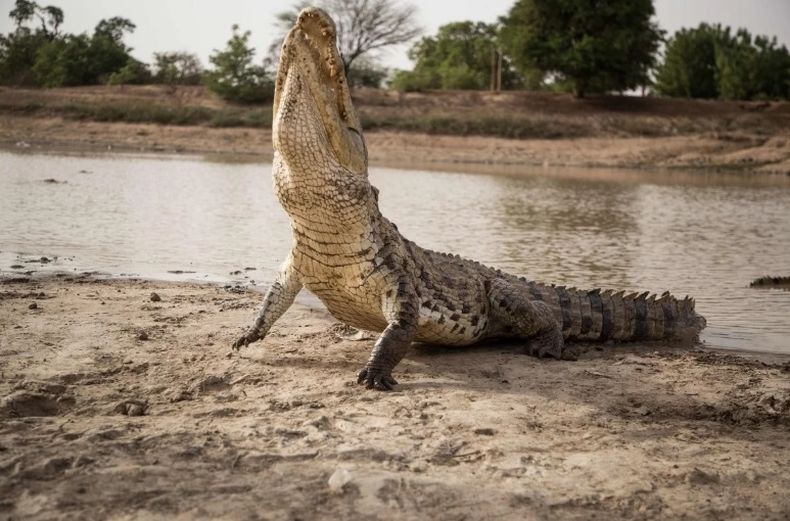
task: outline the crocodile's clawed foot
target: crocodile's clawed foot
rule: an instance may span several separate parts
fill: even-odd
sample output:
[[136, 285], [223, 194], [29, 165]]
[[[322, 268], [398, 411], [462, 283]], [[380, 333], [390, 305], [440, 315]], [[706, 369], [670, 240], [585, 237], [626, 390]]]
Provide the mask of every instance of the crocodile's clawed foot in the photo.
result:
[[232, 349], [237, 351], [246, 346], [260, 339], [259, 335], [253, 331], [249, 331], [233, 342]]
[[397, 381], [392, 377], [390, 372], [366, 366], [358, 374], [357, 383], [364, 384], [367, 389], [374, 389], [382, 391], [388, 391], [393, 390], [393, 386], [397, 385]]
[[544, 333], [538, 335], [530, 339], [526, 348], [527, 354], [541, 358], [549, 357], [560, 360], [576, 360], [577, 356], [574, 350], [568, 348], [564, 344], [562, 333], [559, 329], [553, 329]]

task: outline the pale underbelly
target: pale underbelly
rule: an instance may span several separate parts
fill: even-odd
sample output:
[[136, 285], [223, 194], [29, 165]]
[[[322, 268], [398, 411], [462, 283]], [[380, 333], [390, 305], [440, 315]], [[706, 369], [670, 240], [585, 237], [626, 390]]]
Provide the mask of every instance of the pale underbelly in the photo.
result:
[[343, 287], [328, 287], [324, 285], [316, 286], [307, 284], [306, 288], [318, 297], [333, 317], [346, 324], [356, 328], [371, 331], [382, 331], [388, 326], [381, 309], [380, 298], [373, 293], [366, 292], [364, 287], [355, 288]]
[[[347, 325], [359, 329], [375, 332], [382, 332], [388, 325], [381, 309], [380, 297], [370, 294], [351, 291], [347, 288], [332, 288], [320, 287], [311, 289], [308, 285], [307, 289], [314, 293], [322, 302], [333, 317]], [[456, 346], [470, 345], [480, 340], [483, 336], [482, 332], [463, 327], [448, 319], [442, 319], [424, 309], [420, 311], [414, 341], [431, 344]]]

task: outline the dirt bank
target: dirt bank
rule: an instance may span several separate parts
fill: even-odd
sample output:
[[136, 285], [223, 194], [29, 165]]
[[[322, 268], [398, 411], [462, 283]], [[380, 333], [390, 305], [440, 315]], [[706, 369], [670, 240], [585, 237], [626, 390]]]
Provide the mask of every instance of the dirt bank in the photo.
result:
[[[407, 166], [454, 163], [463, 164], [735, 169], [790, 175], [790, 103], [745, 103], [637, 98], [603, 97], [581, 100], [558, 94], [518, 92], [509, 93], [443, 92], [404, 94], [368, 89], [355, 92], [354, 99], [364, 123], [371, 161], [376, 164]], [[0, 146], [41, 149], [141, 151], [241, 155], [269, 160], [272, 153], [270, 126], [271, 114], [267, 108], [246, 108], [225, 103], [200, 88], [170, 89], [152, 86], [119, 88], [101, 87], [44, 90], [0, 89]]]
[[319, 519], [761, 519], [787, 519], [790, 514], [790, 436], [790, 365], [671, 346], [637, 345], [586, 349], [578, 362], [542, 361], [518, 354], [516, 346], [496, 345], [454, 350], [414, 349], [399, 368], [397, 393], [370, 392], [356, 386], [352, 377], [367, 357], [371, 342], [343, 329], [308, 299], [290, 310], [265, 341], [233, 356], [228, 346], [255, 311], [261, 295], [217, 286], [52, 276], [33, 280], [0, 280], [0, 513], [5, 518], [142, 518]]

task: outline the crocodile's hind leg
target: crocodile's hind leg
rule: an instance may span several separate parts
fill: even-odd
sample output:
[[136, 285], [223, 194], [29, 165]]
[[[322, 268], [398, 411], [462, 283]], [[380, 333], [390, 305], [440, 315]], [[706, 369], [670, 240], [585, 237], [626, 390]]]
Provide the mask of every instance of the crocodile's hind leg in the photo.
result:
[[557, 359], [569, 359], [573, 358], [572, 354], [565, 350], [561, 325], [557, 321], [552, 310], [546, 303], [530, 299], [530, 295], [524, 288], [501, 279], [496, 279], [490, 282], [488, 293], [492, 313], [507, 335], [522, 338], [528, 341], [526, 348], [527, 353], [534, 356], [543, 357], [550, 356]]

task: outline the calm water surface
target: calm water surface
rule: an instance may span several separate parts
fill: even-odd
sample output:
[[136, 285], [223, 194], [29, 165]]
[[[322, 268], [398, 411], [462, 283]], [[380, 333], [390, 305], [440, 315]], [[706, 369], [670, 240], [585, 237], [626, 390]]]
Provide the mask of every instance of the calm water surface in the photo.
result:
[[[698, 309], [709, 321], [702, 338], [713, 347], [790, 353], [790, 291], [748, 289], [748, 281], [763, 275], [790, 275], [790, 182], [782, 178], [670, 173], [528, 170], [516, 175], [481, 175], [372, 168], [371, 181], [381, 189], [381, 208], [406, 237], [433, 249], [456, 252], [514, 273], [570, 286], [646, 290], [696, 296]], [[291, 246], [287, 217], [272, 194], [269, 165], [216, 163], [197, 159], [120, 156], [56, 156], [0, 152], [0, 272], [49, 269], [102, 272], [169, 279], [254, 280], [261, 286], [271, 281]], [[30, 261], [42, 256], [58, 258], [45, 266]], [[45, 183], [51, 177], [62, 183]]]

